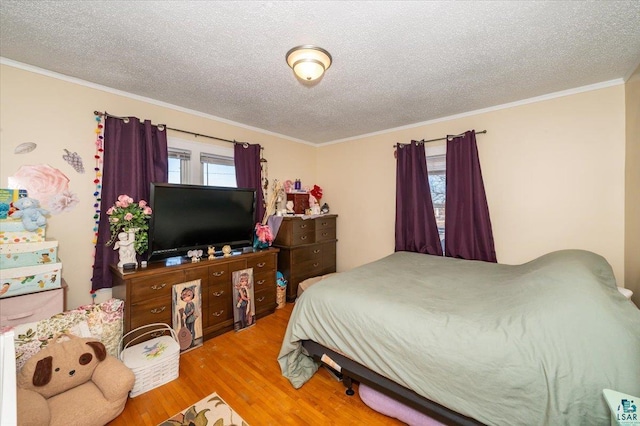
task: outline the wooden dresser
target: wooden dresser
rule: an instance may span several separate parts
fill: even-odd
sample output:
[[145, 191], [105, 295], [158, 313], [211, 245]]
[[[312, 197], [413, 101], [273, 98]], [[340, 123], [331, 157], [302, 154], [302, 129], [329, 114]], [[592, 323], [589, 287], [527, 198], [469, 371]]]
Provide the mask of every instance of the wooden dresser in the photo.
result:
[[336, 229], [337, 215], [328, 214], [311, 219], [303, 219], [299, 216], [291, 217], [284, 217], [273, 245], [281, 250], [278, 256], [278, 271], [282, 272], [287, 282], [287, 301], [294, 301], [297, 296], [298, 284], [308, 278], [328, 274], [336, 271]]
[[145, 324], [160, 323], [172, 324], [172, 286], [197, 279], [201, 279], [202, 313], [203, 336], [205, 340], [233, 329], [234, 318], [233, 314], [234, 310], [232, 282], [232, 272], [253, 267], [255, 311], [257, 318], [273, 313], [276, 307], [276, 270], [278, 249], [270, 248], [265, 250], [209, 260], [205, 258], [197, 263], [186, 262], [178, 265], [167, 266], [164, 262], [151, 264], [146, 268], [138, 268], [135, 272], [124, 273], [114, 265], [110, 266], [113, 277], [113, 297], [125, 300], [124, 315], [124, 334]]

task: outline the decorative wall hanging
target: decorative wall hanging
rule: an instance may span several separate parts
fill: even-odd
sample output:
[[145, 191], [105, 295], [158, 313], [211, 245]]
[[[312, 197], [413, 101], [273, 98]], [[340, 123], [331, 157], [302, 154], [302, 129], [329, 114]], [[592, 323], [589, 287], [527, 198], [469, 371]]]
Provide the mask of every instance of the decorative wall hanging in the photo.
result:
[[82, 158], [76, 152], [70, 153], [70, 150], [64, 149], [66, 154], [61, 157], [76, 170], [76, 172], [83, 174], [85, 171], [83, 164]]
[[37, 146], [37, 144], [32, 142], [26, 142], [17, 146], [14, 151], [15, 154], [25, 154], [30, 152], [34, 150]]
[[13, 175], [8, 178], [10, 188], [17, 189], [26, 189], [30, 198], [38, 200], [43, 208], [47, 209], [53, 214], [57, 214], [72, 209], [79, 201], [78, 196], [69, 190], [69, 178], [59, 170], [47, 164], [40, 164], [38, 165], [22, 165]]
[[102, 169], [103, 161], [102, 161], [104, 149], [103, 148], [103, 131], [102, 116], [98, 113], [94, 111], [96, 124], [95, 134], [96, 132], [95, 147], [95, 153], [94, 157], [95, 161], [95, 165], [94, 169], [95, 173], [95, 177], [93, 181], [95, 188], [93, 195], [95, 199], [94, 208], [94, 214], [93, 218], [95, 223], [93, 228], [94, 236], [92, 241], [94, 245], [97, 244], [99, 219], [100, 213], [100, 207], [102, 183]]

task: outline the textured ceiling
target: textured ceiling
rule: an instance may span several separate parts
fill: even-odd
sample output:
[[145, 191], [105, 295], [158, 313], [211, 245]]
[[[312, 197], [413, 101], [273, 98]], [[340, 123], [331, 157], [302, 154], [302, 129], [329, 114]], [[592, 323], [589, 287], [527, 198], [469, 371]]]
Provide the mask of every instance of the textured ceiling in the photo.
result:
[[[629, 77], [640, 61], [640, 1], [534, 1], [316, 2], [92, 1], [0, 1], [0, 57], [134, 94], [312, 143], [323, 143], [418, 123], [588, 85]], [[326, 49], [333, 55], [334, 63], [319, 83], [309, 88], [295, 79], [284, 58], [291, 46], [314, 43]], [[127, 111], [109, 111], [126, 116]]]

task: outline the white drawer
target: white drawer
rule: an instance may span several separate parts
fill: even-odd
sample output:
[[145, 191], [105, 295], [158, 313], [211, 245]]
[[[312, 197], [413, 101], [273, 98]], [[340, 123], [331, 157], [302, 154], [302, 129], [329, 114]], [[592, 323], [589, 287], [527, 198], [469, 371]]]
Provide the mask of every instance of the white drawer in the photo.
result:
[[64, 288], [50, 290], [0, 299], [0, 326], [14, 326], [30, 322], [34, 322], [42, 320], [64, 311]]

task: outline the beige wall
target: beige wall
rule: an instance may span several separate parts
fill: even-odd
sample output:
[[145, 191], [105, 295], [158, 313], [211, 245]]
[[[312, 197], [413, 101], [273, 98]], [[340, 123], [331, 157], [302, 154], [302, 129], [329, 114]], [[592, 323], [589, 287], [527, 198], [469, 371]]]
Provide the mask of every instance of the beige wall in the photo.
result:
[[612, 265], [619, 283], [624, 283], [625, 121], [624, 85], [610, 87], [537, 102], [321, 147], [318, 154], [318, 178], [333, 212], [338, 213], [338, 270], [345, 270], [392, 253], [394, 248], [395, 164], [392, 145], [397, 142], [406, 143], [412, 139], [431, 139], [472, 129], [487, 130], [487, 134], [477, 136], [479, 151], [499, 262], [510, 264], [522, 263], [553, 250], [572, 248], [591, 250], [604, 256]]
[[[626, 84], [627, 132], [625, 136], [625, 86], [620, 85], [518, 106], [325, 146], [319, 148], [190, 113], [8, 66], [2, 64], [0, 73], [0, 186], [6, 186], [8, 177], [22, 164], [48, 164], [61, 170], [71, 179], [70, 188], [82, 201], [73, 211], [50, 217], [47, 229], [49, 238], [59, 241], [64, 277], [70, 287], [67, 300], [70, 308], [91, 301], [89, 296], [92, 259], [93, 198], [94, 110], [106, 110], [117, 115], [130, 115], [175, 127], [229, 139], [244, 140], [264, 145], [271, 181], [299, 178], [306, 184], [318, 183], [324, 190], [324, 199], [338, 216], [338, 270], [345, 270], [392, 253], [394, 244], [395, 178], [393, 143], [425, 138], [430, 139], [471, 129], [488, 130], [487, 135], [478, 135], [478, 143], [499, 262], [514, 264], [525, 262], [552, 250], [567, 248], [581, 248], [600, 253], [611, 263], [620, 284], [624, 283], [625, 272], [633, 275], [638, 296], [637, 238], [639, 223], [628, 218], [639, 209], [630, 211], [633, 200], [638, 200], [638, 175], [629, 172], [638, 169], [638, 121], [631, 130], [633, 101], [638, 102], [637, 82]], [[81, 154], [88, 172], [80, 176], [62, 158], [65, 149]], [[38, 149], [28, 154], [18, 155], [12, 152], [18, 144], [29, 141], [38, 142]], [[627, 189], [625, 194], [625, 138], [636, 143], [627, 145]], [[110, 291], [99, 293], [99, 301], [110, 297]], [[185, 134], [169, 132], [170, 136], [189, 139]], [[625, 260], [625, 213], [627, 239]]]
[[[49, 217], [47, 229], [47, 238], [59, 241], [59, 254], [63, 264], [63, 277], [68, 282], [67, 307], [71, 308], [91, 302], [90, 292], [93, 257], [93, 193], [95, 189], [93, 167], [95, 129], [94, 110], [108, 111], [113, 114], [149, 119], [154, 123], [164, 123], [172, 127], [228, 139], [259, 143], [265, 148], [264, 155], [268, 162], [269, 178], [281, 180], [299, 178], [306, 183], [315, 183], [315, 147], [203, 117], [116, 94], [2, 64], [0, 71], [0, 187], [6, 187], [8, 178], [23, 164], [48, 164], [62, 171], [70, 180], [70, 188], [81, 200], [74, 210]], [[64, 148], [83, 157], [86, 173], [80, 175], [62, 159]], [[15, 147], [24, 142], [36, 142], [39, 147], [29, 154], [14, 154]], [[110, 297], [111, 290], [98, 292], [98, 301]], [[225, 142], [217, 142], [198, 137], [197, 141], [228, 146]], [[169, 135], [189, 140], [188, 135], [169, 131]]]
[[634, 292], [632, 299], [640, 308], [640, 66], [626, 84], [626, 155], [625, 178], [626, 197], [625, 214], [625, 286]]

